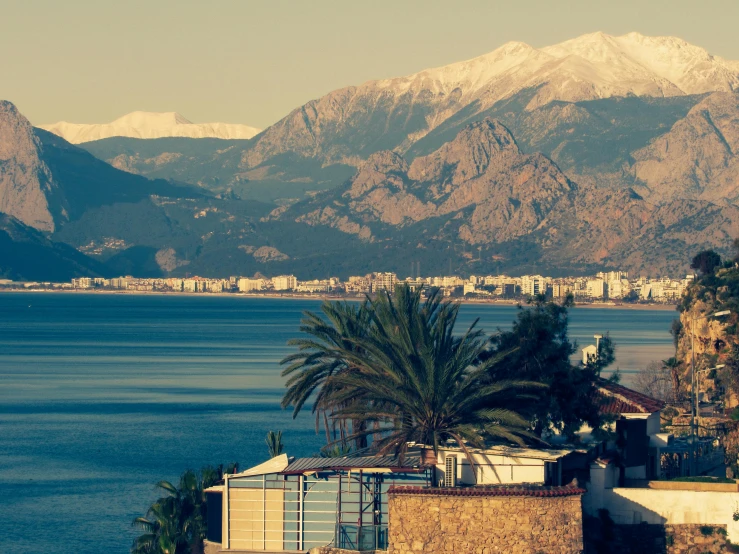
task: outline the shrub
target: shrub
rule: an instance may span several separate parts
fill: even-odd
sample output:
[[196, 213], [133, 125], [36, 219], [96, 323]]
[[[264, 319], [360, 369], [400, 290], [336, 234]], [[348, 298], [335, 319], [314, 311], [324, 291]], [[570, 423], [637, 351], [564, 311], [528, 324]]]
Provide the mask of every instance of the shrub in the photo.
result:
[[700, 531], [703, 536], [709, 536], [713, 535], [715, 529], [711, 526], [706, 525], [702, 525], [701, 527], [700, 525]]

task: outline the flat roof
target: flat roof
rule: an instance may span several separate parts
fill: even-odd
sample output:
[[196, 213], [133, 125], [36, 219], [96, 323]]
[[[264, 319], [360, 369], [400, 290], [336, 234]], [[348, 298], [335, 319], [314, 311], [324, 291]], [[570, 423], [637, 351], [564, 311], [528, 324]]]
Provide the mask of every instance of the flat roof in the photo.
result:
[[[526, 447], [521, 447], [509, 445], [493, 445], [483, 448], [467, 448], [470, 453], [480, 455], [490, 455], [503, 456], [517, 458], [524, 458], [554, 461], [564, 457], [574, 452], [581, 452], [581, 449], [538, 449]], [[441, 446], [438, 450], [445, 451], [464, 452], [459, 446]]]

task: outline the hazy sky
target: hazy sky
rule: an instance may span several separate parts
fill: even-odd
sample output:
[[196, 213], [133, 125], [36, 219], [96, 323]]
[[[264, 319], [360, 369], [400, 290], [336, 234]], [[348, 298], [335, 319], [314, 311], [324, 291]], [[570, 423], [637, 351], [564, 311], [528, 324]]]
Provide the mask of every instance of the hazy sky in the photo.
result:
[[225, 1], [64, 1], [0, 0], [2, 16], [0, 82], [0, 99], [12, 100], [34, 124], [65, 120], [75, 122], [107, 122], [133, 110], [177, 111], [195, 122], [224, 121], [264, 127], [283, 117], [292, 109], [335, 88], [379, 78], [398, 76], [484, 54], [512, 39], [540, 47], [599, 30], [615, 35], [635, 31], [650, 35], [675, 35], [728, 59], [739, 59], [739, 39], [735, 28], [739, 17], [739, 0], [600, 0], [410, 1]]

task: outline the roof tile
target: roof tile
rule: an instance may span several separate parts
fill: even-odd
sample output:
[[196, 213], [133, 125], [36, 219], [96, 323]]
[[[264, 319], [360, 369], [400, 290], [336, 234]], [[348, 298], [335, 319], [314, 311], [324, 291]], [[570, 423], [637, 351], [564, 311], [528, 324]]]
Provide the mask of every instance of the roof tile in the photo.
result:
[[599, 408], [600, 414], [615, 414], [634, 413], [651, 414], [659, 411], [665, 406], [664, 402], [653, 398], [613, 382], [600, 378], [596, 386], [596, 391], [594, 396], [601, 401]]

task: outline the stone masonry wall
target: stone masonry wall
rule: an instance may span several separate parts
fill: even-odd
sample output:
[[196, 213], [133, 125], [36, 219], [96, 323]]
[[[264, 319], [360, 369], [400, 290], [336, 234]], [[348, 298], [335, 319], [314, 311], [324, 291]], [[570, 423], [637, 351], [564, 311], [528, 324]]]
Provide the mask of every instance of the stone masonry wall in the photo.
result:
[[389, 554], [456, 554], [460, 553], [481, 554], [505, 553], [510, 554], [580, 554], [583, 550], [582, 503], [580, 489], [572, 489], [572, 493], [548, 496], [523, 493], [517, 496], [512, 492], [502, 496], [501, 491], [471, 491], [465, 494], [464, 489], [429, 489], [420, 494], [389, 492]]

